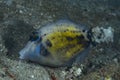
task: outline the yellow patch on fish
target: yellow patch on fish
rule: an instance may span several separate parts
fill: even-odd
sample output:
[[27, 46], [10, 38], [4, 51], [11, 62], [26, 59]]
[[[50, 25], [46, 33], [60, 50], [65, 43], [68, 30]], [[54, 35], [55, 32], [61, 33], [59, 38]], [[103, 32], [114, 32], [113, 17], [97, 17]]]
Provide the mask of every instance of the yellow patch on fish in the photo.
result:
[[60, 25], [53, 29], [55, 30], [51, 33], [50, 33], [43, 38], [42, 42], [45, 43], [46, 43], [47, 47], [47, 49], [52, 55], [53, 56], [56, 58], [61, 60], [64, 61], [68, 60], [72, 57], [73, 57], [84, 50], [89, 45], [88, 40], [86, 40], [83, 34], [85, 34], [80, 30], [78, 29], [80, 28], [76, 28], [75, 25], [69, 25], [63, 24], [65, 25]]

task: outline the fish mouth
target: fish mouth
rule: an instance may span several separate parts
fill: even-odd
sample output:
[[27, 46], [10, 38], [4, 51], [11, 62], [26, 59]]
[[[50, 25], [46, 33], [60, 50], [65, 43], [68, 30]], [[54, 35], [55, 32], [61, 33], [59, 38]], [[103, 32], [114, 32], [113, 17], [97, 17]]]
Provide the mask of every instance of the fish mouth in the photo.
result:
[[19, 59], [24, 60], [22, 59], [26, 59], [25, 58], [26, 51], [22, 50], [19, 52], [20, 57], [19, 55]]
[[34, 42], [28, 42], [27, 44], [19, 53], [20, 56], [18, 57], [21, 59], [25, 59], [25, 60], [29, 58], [29, 55], [31, 55], [32, 51], [33, 53], [36, 46]]

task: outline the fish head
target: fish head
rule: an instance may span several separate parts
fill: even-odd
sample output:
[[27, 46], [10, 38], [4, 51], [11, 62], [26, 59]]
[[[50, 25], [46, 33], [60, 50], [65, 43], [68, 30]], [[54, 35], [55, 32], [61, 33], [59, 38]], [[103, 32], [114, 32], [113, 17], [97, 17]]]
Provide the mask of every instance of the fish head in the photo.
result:
[[20, 56], [19, 58], [22, 59], [28, 60], [35, 57], [39, 55], [41, 50], [40, 46], [41, 44], [41, 39], [37, 34], [36, 32], [33, 32], [32, 35], [31, 35], [29, 40], [26, 46], [19, 52]]

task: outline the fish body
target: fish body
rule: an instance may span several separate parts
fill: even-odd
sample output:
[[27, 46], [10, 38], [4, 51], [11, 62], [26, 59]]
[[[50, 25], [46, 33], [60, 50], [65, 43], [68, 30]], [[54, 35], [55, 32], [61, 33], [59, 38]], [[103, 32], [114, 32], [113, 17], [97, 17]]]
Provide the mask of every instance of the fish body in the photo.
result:
[[65, 20], [59, 20], [59, 21], [47, 25], [42, 27], [35, 33], [33, 35], [30, 39], [26, 46], [19, 52], [20, 55], [20, 59], [30, 60], [31, 61], [36, 62], [40, 64], [49, 66], [53, 67], [66, 66], [70, 66], [74, 61], [80, 59], [78, 60], [83, 60], [85, 55], [87, 55], [88, 52], [84, 52], [87, 51], [89, 47], [91, 42], [88, 33], [88, 29], [86, 29], [86, 27], [82, 25], [78, 25], [72, 22], [73, 21]]

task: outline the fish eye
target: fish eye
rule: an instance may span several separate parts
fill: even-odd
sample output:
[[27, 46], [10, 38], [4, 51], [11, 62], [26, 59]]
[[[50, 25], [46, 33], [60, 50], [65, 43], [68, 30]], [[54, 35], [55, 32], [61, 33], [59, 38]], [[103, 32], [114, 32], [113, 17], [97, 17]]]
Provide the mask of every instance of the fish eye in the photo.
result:
[[29, 40], [32, 41], [41, 41], [41, 39], [38, 34], [38, 32], [32, 32], [32, 34], [30, 36]]
[[82, 32], [83, 32], [87, 31], [83, 29]]

